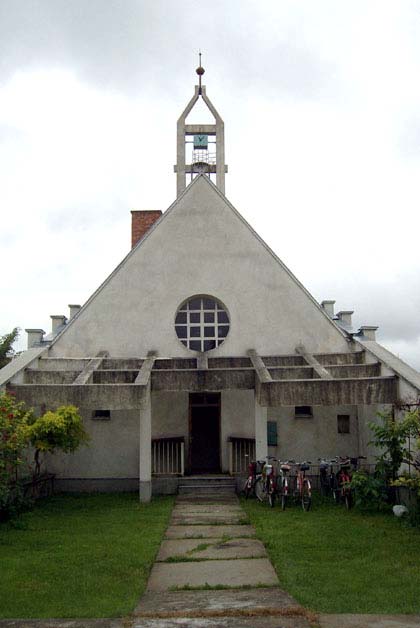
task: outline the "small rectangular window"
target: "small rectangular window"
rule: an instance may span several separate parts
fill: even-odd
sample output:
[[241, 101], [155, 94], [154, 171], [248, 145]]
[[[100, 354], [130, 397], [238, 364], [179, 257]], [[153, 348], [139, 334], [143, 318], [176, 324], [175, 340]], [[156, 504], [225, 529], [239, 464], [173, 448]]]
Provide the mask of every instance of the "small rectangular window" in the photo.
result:
[[295, 406], [295, 418], [312, 418], [313, 416], [312, 407], [310, 406]]
[[111, 411], [109, 410], [97, 409], [92, 412], [92, 419], [103, 420], [110, 420], [111, 416]]
[[200, 323], [200, 312], [191, 312], [190, 315], [190, 322], [191, 324], [196, 323]]
[[277, 446], [277, 422], [275, 421], [267, 421], [267, 445], [270, 446]]
[[350, 433], [350, 416], [348, 415], [337, 415], [337, 429], [339, 434], [346, 434]]
[[213, 299], [203, 299], [203, 308], [206, 309], [210, 310], [214, 310], [216, 305]]

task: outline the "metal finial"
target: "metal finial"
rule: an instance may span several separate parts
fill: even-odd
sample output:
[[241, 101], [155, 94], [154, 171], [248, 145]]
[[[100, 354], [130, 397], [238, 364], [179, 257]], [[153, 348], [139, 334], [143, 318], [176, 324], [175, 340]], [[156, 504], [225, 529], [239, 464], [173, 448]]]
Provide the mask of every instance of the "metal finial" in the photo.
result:
[[205, 72], [204, 68], [201, 65], [201, 50], [199, 50], [199, 66], [196, 70], [196, 72], [199, 77], [199, 94], [201, 95], [202, 92], [201, 79], [202, 76]]

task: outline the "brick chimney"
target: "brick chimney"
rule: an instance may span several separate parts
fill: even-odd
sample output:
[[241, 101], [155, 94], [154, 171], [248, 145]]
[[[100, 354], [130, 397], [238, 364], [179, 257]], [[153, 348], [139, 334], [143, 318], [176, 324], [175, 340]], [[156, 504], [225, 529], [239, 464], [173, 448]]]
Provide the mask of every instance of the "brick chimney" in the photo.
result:
[[161, 216], [163, 211], [157, 210], [141, 210], [143, 211], [131, 210], [132, 218], [132, 248], [134, 248], [137, 243]]

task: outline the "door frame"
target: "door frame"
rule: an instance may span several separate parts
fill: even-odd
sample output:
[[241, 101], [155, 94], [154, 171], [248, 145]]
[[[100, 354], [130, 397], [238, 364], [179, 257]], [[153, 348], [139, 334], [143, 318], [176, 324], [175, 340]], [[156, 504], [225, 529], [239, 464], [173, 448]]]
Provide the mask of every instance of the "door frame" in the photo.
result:
[[[192, 474], [192, 407], [214, 407], [218, 408], [218, 468], [220, 473], [222, 468], [221, 463], [221, 392], [189, 392], [188, 422], [188, 472]], [[194, 402], [194, 396], [197, 396], [200, 395], [204, 397], [217, 397], [217, 401], [210, 403], [211, 402], [202, 403]]]

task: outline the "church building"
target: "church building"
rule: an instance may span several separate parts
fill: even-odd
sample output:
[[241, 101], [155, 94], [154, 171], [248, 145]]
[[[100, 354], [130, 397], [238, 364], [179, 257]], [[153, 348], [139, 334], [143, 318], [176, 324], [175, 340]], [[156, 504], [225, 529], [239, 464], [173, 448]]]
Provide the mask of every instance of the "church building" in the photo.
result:
[[[79, 408], [92, 441], [75, 453], [49, 456], [48, 469], [56, 474], [57, 487], [67, 490], [139, 490], [140, 500], [149, 501], [152, 494], [176, 492], [190, 476], [239, 478], [245, 474], [249, 458], [263, 459], [270, 454], [282, 459], [311, 460], [338, 455], [372, 456], [368, 424], [382, 407], [393, 408], [397, 416], [402, 403], [418, 403], [420, 392], [420, 374], [376, 342], [374, 326], [352, 327], [351, 311], [334, 312], [334, 301], [317, 302], [225, 197], [224, 123], [201, 82], [204, 69], [198, 67], [199, 84], [177, 123], [176, 200], [163, 214], [159, 211], [132, 211], [132, 250], [82, 307], [70, 304], [70, 316], [52, 315], [52, 333], [46, 334], [42, 329], [28, 329], [28, 349], [0, 371], [0, 386], [14, 391], [18, 399], [42, 412], [69, 403]], [[200, 100], [215, 118], [212, 124], [188, 124], [187, 117]]]

